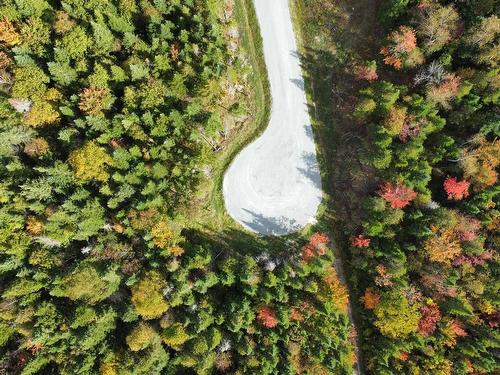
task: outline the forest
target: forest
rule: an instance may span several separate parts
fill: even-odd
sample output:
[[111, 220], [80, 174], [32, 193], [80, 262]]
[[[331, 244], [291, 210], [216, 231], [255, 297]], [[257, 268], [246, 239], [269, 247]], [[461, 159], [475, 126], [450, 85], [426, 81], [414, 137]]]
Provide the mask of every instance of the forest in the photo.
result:
[[[499, 203], [498, 167], [500, 161], [499, 80], [500, 24], [498, 2], [492, 0], [468, 1], [402, 0], [337, 2], [295, 1], [306, 46], [303, 51], [312, 98], [324, 108], [317, 118], [325, 167], [329, 169], [332, 223], [339, 226], [336, 237], [350, 272], [349, 283], [356, 312], [355, 318], [364, 372], [368, 374], [495, 374], [500, 370], [499, 345]], [[342, 162], [346, 172], [334, 172]], [[350, 191], [343, 196], [335, 198], [342, 189]]]
[[[262, 57], [252, 0], [0, 0], [0, 374], [11, 375], [295, 374], [316, 375], [370, 374], [393, 375], [486, 375], [500, 372], [499, 244], [500, 83], [499, 6], [495, 0], [291, 0], [325, 191], [325, 201], [315, 225], [286, 237], [260, 237], [244, 231], [219, 213], [220, 175], [236, 148], [252, 139], [262, 116], [255, 114], [266, 98]], [[346, 267], [346, 283], [336, 265], [340, 262]]]

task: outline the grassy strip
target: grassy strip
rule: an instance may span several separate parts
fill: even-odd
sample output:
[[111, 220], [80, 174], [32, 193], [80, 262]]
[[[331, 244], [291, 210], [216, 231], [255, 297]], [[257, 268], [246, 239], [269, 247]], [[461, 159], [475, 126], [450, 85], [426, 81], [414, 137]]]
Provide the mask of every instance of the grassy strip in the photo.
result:
[[[350, 114], [338, 103], [348, 98], [355, 89], [356, 85], [347, 69], [351, 64], [348, 56], [362, 56], [366, 53], [365, 46], [369, 44], [374, 31], [370, 29], [371, 23], [371, 11], [376, 7], [367, 0], [343, 1], [333, 4], [325, 4], [321, 1], [292, 0], [291, 5], [294, 24], [298, 38], [309, 109], [316, 142], [317, 152], [323, 184], [324, 198], [315, 229], [327, 233], [331, 236], [335, 255], [338, 260], [340, 269], [346, 275], [352, 275], [349, 262], [349, 235], [358, 222], [357, 215], [365, 187], [363, 181], [370, 180], [370, 173], [362, 168], [358, 160], [359, 148], [358, 137], [350, 119]], [[350, 291], [350, 303], [352, 314], [351, 321], [359, 327], [359, 297], [355, 292], [355, 280], [348, 276], [346, 280]], [[364, 373], [362, 356], [362, 352], [358, 352], [358, 373]], [[319, 7], [324, 14], [324, 19], [315, 19]], [[355, 8], [363, 11], [363, 16], [355, 17]], [[358, 349], [362, 347], [361, 336], [358, 336]], [[368, 21], [362, 25], [363, 19]]]
[[212, 157], [209, 163], [212, 168], [212, 176], [201, 183], [199, 195], [203, 195], [203, 207], [190, 207], [190, 212], [185, 215], [190, 227], [199, 227], [209, 230], [218, 231], [229, 228], [234, 229], [242, 228], [226, 213], [223, 196], [222, 187], [225, 172], [237, 154], [246, 146], [263, 133], [269, 121], [271, 106], [271, 95], [263, 53], [262, 41], [257, 17], [251, 0], [235, 0], [235, 15], [238, 25], [242, 46], [248, 57], [253, 72], [249, 78], [251, 89], [252, 117], [250, 123], [245, 125], [241, 130], [230, 138], [226, 147]]
[[[320, 116], [318, 111], [330, 108], [320, 103], [319, 110], [316, 104], [318, 97], [325, 98], [329, 98], [329, 93], [325, 91], [316, 95], [314, 87], [314, 78], [301, 58], [302, 64], [302, 75], [304, 80], [309, 116], [313, 130], [313, 134], [316, 147], [316, 155], [319, 166], [322, 182], [323, 194], [323, 198], [318, 210], [317, 215], [318, 223], [317, 227], [319, 227], [327, 214], [330, 198], [328, 183], [329, 179], [330, 181], [327, 151], [325, 147], [330, 139], [329, 129], [322, 120], [326, 116]], [[302, 17], [303, 13], [303, 5], [300, 1], [292, 0], [290, 4], [292, 20], [297, 41], [297, 47], [301, 56], [306, 56], [305, 46], [307, 45], [307, 38], [302, 34], [313, 31], [308, 29]]]

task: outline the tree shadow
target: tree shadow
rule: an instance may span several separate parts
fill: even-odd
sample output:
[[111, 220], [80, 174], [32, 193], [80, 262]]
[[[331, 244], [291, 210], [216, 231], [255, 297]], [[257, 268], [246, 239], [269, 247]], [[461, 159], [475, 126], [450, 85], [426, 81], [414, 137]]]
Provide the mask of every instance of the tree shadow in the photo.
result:
[[252, 216], [252, 221], [242, 221], [246, 226], [252, 230], [262, 235], [271, 236], [281, 236], [289, 234], [292, 232], [296, 232], [300, 229], [300, 225], [297, 224], [295, 220], [283, 216], [277, 217], [269, 217], [259, 214], [247, 209], [243, 210], [247, 212]]
[[317, 189], [322, 189], [321, 178], [319, 167], [317, 161], [316, 154], [311, 152], [304, 152], [302, 156], [302, 160], [303, 160], [305, 164], [305, 168], [298, 167], [297, 169], [301, 174], [303, 176], [310, 180]]
[[306, 89], [305, 88], [304, 82], [303, 79], [299, 79], [293, 78], [289, 80], [297, 87], [302, 90]]
[[[325, 175], [323, 189], [331, 198], [326, 211], [331, 211], [331, 216], [341, 220], [345, 223], [360, 223], [359, 215], [362, 215], [359, 197], [374, 187], [367, 182], [374, 182], [369, 177], [371, 170], [361, 163], [361, 156], [367, 152], [366, 146], [367, 128], [359, 124], [359, 120], [353, 115], [356, 99], [356, 94], [363, 84], [350, 77], [346, 63], [338, 60], [340, 58], [331, 51], [306, 47], [301, 56], [302, 66], [306, 73], [305, 88], [314, 100], [309, 105], [309, 112], [314, 121], [314, 134], [305, 126], [308, 136], [315, 140], [319, 151], [318, 157]], [[306, 169], [298, 168], [301, 174], [315, 182], [315, 186], [319, 186], [314, 173]], [[303, 155], [309, 170], [311, 166], [311, 155]]]
[[[315, 141], [314, 137], [314, 133], [311, 125], [304, 125], [304, 130], [305, 132], [307, 137], [311, 140]], [[311, 110], [315, 108], [312, 106], [308, 106], [310, 111]]]
[[232, 228], [223, 230], [219, 232], [206, 231], [193, 228], [183, 230], [182, 234], [191, 245], [201, 245], [210, 244], [212, 250], [215, 256], [222, 256], [226, 253], [237, 253], [243, 255], [259, 256], [263, 251], [273, 255], [292, 256], [300, 252], [303, 241], [299, 240], [296, 234], [279, 236], [275, 235], [265, 236], [242, 230]]
[[299, 52], [296, 50], [291, 50], [289, 51], [290, 55], [290, 56], [294, 57], [292, 58], [300, 59], [300, 57], [301, 57]]

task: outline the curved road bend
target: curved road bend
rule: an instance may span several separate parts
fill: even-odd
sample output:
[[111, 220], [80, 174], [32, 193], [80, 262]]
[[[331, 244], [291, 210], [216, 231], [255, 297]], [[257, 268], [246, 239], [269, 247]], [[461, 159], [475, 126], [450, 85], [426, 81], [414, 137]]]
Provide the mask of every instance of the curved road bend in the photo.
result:
[[289, 7], [288, 0], [253, 0], [263, 39], [264, 53], [271, 88], [272, 106], [269, 125], [261, 136], [238, 154], [226, 172], [223, 184], [223, 191], [226, 208], [229, 214], [248, 230], [265, 235], [284, 235], [298, 230], [314, 220], [315, 215], [322, 198], [321, 178], [317, 161], [314, 139], [307, 106], [301, 69]]

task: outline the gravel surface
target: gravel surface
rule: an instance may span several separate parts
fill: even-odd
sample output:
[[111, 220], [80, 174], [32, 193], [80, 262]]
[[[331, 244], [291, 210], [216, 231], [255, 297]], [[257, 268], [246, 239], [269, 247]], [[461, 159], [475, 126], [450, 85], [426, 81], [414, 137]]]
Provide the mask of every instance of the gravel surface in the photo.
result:
[[223, 191], [226, 209], [233, 218], [249, 230], [266, 235], [282, 235], [297, 231], [308, 223], [313, 223], [316, 212], [322, 198], [321, 180], [317, 163], [315, 145], [306, 101], [301, 69], [289, 7], [288, 0], [254, 0], [263, 40], [265, 60], [271, 87], [272, 103], [270, 122], [262, 136], [241, 151], [234, 160], [225, 174], [223, 185]]

